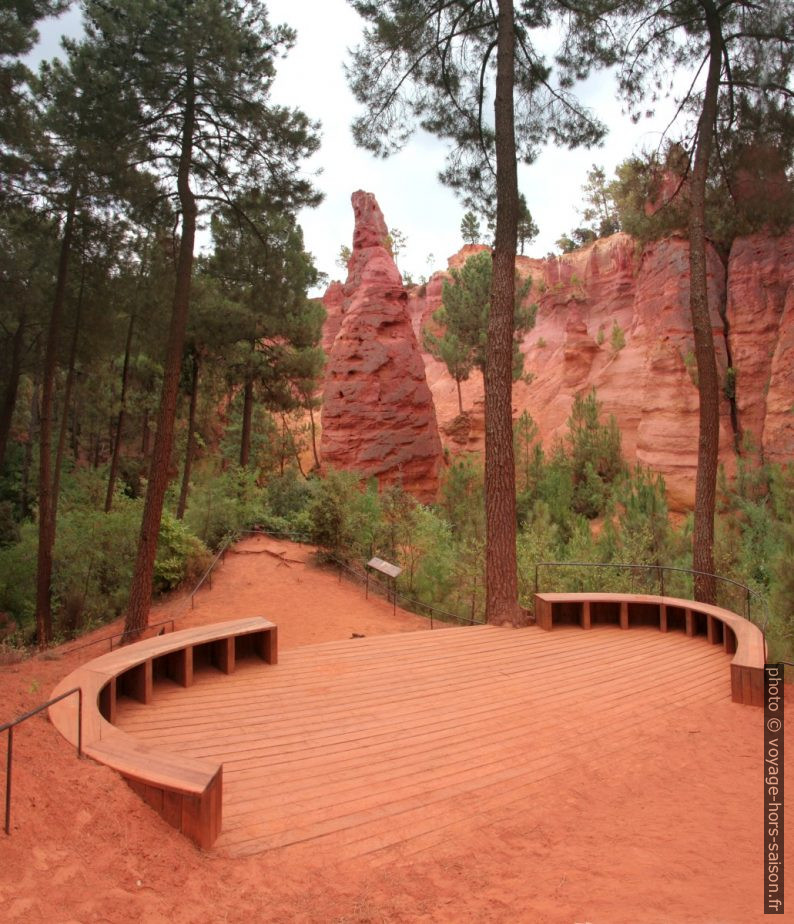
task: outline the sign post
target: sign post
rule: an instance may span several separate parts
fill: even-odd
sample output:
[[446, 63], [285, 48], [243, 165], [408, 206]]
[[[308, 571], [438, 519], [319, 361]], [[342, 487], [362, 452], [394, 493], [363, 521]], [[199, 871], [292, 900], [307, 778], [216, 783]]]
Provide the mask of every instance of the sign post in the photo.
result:
[[[400, 566], [390, 563], [374, 555], [367, 564], [367, 568], [377, 571], [392, 579], [393, 612], [396, 616], [396, 580], [403, 570]], [[367, 597], [368, 593], [369, 571], [367, 571]]]

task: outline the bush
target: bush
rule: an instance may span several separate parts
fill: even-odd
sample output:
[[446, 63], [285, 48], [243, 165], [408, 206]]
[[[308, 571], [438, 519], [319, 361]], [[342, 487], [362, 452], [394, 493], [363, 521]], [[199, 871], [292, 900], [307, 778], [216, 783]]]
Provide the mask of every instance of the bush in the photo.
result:
[[316, 483], [314, 497], [309, 507], [310, 539], [322, 549], [343, 560], [369, 559], [380, 525], [380, 507], [376, 484], [361, 489], [360, 479], [357, 473], [330, 469], [324, 478]]
[[255, 471], [234, 466], [219, 474], [209, 467], [200, 470], [191, 491], [189, 502], [183, 521], [190, 532], [210, 548], [217, 549], [224, 537], [263, 522], [267, 514], [268, 502], [266, 490], [258, 486]]
[[179, 521], [168, 512], [164, 512], [161, 523], [153, 577], [153, 585], [155, 592], [160, 593], [175, 589], [185, 582], [196, 582], [206, 570], [211, 560], [211, 555], [205, 544], [189, 531], [185, 524]]
[[[305, 531], [309, 522], [308, 513], [309, 506], [313, 498], [312, 483], [303, 477], [293, 468], [288, 468], [283, 475], [274, 476], [268, 479], [265, 490], [269, 518], [279, 518], [289, 526], [285, 531]], [[300, 522], [302, 529], [296, 529], [293, 524]]]
[[[53, 558], [52, 591], [55, 636], [64, 637], [116, 618], [126, 606], [136, 553], [143, 502], [119, 496], [111, 513], [74, 504], [76, 492], [59, 514]], [[19, 542], [0, 550], [0, 611], [6, 612], [18, 625], [23, 636], [31, 641], [35, 630], [35, 586], [38, 532], [36, 523], [22, 523]], [[209, 562], [209, 553], [205, 546], [171, 515], [164, 513], [154, 574], [155, 592], [170, 590], [186, 580], [197, 579]]]
[[612, 486], [625, 471], [625, 465], [621, 452], [621, 437], [615, 418], [611, 416], [607, 424], [602, 424], [600, 420], [601, 406], [593, 389], [586, 397], [577, 396], [568, 423], [569, 428], [568, 439], [574, 488], [572, 502], [573, 510], [591, 519], [604, 513]]

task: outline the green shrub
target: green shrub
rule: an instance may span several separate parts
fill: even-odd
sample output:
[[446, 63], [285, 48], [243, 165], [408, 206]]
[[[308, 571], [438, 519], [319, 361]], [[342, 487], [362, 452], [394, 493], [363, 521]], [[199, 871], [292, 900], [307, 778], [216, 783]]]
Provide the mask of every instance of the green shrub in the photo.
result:
[[376, 484], [362, 489], [359, 476], [355, 473], [331, 469], [316, 485], [314, 496], [308, 511], [311, 526], [310, 535], [313, 542], [331, 554], [344, 560], [369, 559], [380, 525], [380, 507]]
[[308, 510], [313, 497], [312, 483], [299, 474], [295, 468], [288, 468], [283, 475], [273, 476], [268, 479], [265, 489], [268, 512], [269, 516], [283, 519], [285, 523], [290, 524], [300, 521], [304, 528], [308, 522]]
[[194, 481], [183, 522], [193, 535], [199, 538], [209, 548], [217, 548], [225, 536], [236, 533], [264, 521], [268, 508], [267, 491], [257, 484], [256, 473], [252, 470], [233, 466], [224, 472], [216, 473], [212, 467], [201, 468]]
[[211, 562], [211, 555], [204, 543], [190, 532], [185, 524], [179, 521], [166, 511], [163, 515], [160, 528], [157, 555], [154, 566], [153, 585], [155, 592], [160, 593], [175, 589], [185, 582], [197, 582]]
[[625, 348], [625, 335], [622, 329], [618, 324], [617, 321], [614, 320], [610, 339], [612, 351], [616, 353]]

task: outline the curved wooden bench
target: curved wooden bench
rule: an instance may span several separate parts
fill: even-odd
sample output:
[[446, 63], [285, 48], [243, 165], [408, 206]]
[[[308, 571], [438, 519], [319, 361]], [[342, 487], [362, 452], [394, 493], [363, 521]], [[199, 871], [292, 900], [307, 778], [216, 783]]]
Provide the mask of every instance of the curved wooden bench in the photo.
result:
[[[118, 697], [126, 695], [145, 703], [151, 702], [157, 679], [168, 678], [186, 687], [193, 683], [194, 671], [203, 667], [213, 667], [227, 673], [233, 672], [238, 658], [254, 655], [271, 664], [277, 663], [277, 628], [272, 622], [258, 618], [220, 623], [176, 632], [132, 644], [86, 663], [61, 681], [53, 692], [53, 696], [73, 687], [81, 687], [83, 691], [82, 731], [84, 752], [92, 758], [117, 770], [137, 793], [171, 824], [203, 848], [209, 848], [220, 833], [222, 821], [222, 764], [169, 753], [146, 745], [114, 726]], [[76, 745], [78, 731], [77, 704], [73, 697], [49, 707], [49, 719], [66, 739]]]
[[731, 679], [732, 701], [748, 705], [763, 706], [766, 649], [762, 631], [748, 620], [728, 610], [712, 605], [679, 598], [638, 594], [592, 593], [538, 593], [534, 595], [536, 623], [543, 629], [551, 630], [554, 624], [577, 624], [586, 629], [597, 623], [616, 623], [626, 630], [632, 625], [657, 625], [663, 633], [673, 628], [680, 628], [689, 636], [704, 634], [711, 643], [724, 645], [726, 651], [734, 656], [731, 663]]

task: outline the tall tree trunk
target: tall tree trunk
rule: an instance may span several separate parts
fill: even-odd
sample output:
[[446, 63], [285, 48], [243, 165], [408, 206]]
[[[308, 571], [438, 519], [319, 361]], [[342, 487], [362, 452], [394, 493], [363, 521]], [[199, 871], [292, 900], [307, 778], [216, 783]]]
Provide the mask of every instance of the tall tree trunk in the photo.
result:
[[514, 324], [515, 266], [518, 212], [518, 193], [514, 125], [513, 89], [514, 77], [514, 25], [512, 0], [499, 0], [495, 121], [497, 212], [485, 375], [485, 499], [486, 521], [486, 620], [494, 624], [521, 624], [522, 612], [518, 605], [516, 532], [515, 476], [512, 434], [512, 347]]
[[51, 459], [54, 392], [57, 361], [57, 350], [66, 292], [66, 286], [78, 191], [78, 183], [76, 179], [72, 184], [68, 198], [67, 210], [61, 244], [53, 305], [49, 323], [43, 371], [40, 430], [38, 537], [36, 611], [37, 640], [40, 648], [45, 648], [51, 639], [52, 629], [51, 594], [52, 559], [55, 536], [55, 526], [52, 516], [52, 488]]
[[63, 402], [58, 441], [53, 473], [52, 508], [53, 530], [57, 524], [57, 511], [59, 499], [60, 482], [68, 425], [68, 418], [71, 401], [73, 386], [77, 347], [79, 337], [84, 293], [86, 269], [83, 263], [75, 319], [75, 323], [70, 348], [67, 376], [64, 389]]
[[80, 443], [79, 444], [80, 432], [80, 408], [82, 405], [82, 401], [76, 401], [72, 409], [72, 416], [70, 444], [72, 455], [75, 460], [79, 459]]
[[459, 415], [462, 416], [464, 412], [463, 409], [462, 399], [461, 384], [461, 380], [458, 378], [456, 378], [457, 395], [459, 403]]
[[319, 472], [320, 466], [320, 460], [317, 446], [316, 431], [316, 425], [314, 416], [311, 395], [308, 398], [308, 407], [310, 419], [310, 428], [312, 447], [315, 467]]
[[0, 471], [3, 468], [8, 441], [16, 403], [21, 372], [24, 338], [27, 320], [27, 310], [23, 307], [20, 311], [18, 318], [18, 324], [12, 341], [11, 360], [8, 382], [0, 411]]
[[249, 464], [251, 440], [251, 431], [253, 404], [253, 377], [249, 374], [247, 374], [244, 387], [244, 393], [240, 455], [240, 466], [245, 469]]
[[138, 546], [124, 630], [134, 637], [147, 626], [151, 600], [153, 571], [165, 494], [167, 488], [182, 357], [189, 306], [197, 212], [196, 200], [190, 186], [195, 116], [195, 87], [193, 70], [188, 66], [185, 93], [185, 111], [177, 183], [182, 217], [174, 296], [158, 418]]
[[[302, 477], [306, 478], [306, 474], [302, 466], [298, 444], [292, 435], [287, 422], [286, 415], [283, 411], [281, 415], [284, 433], [285, 448], [288, 444], [293, 454], [299, 471]], [[284, 461], [283, 459], [281, 469], [282, 476], [284, 469]]]
[[149, 453], [150, 439], [149, 414], [148, 408], [144, 408], [142, 425], [141, 446], [141, 454], [145, 460]]
[[23, 518], [28, 518], [31, 513], [29, 500], [30, 496], [30, 483], [33, 455], [33, 448], [38, 438], [38, 433], [40, 425], [40, 383], [38, 375], [38, 367], [35, 369], [30, 408], [30, 414], [28, 430], [28, 438], [26, 442], [23, 462], [20, 507]]
[[186, 510], [193, 457], [195, 452], [195, 422], [200, 365], [198, 353], [193, 351], [192, 356], [193, 364], [191, 382], [191, 391], [189, 409], [186, 452], [182, 482], [176, 515], [178, 519], [182, 519]]
[[708, 302], [706, 254], [705, 205], [706, 180], [715, 127], [723, 48], [719, 15], [711, 0], [700, 0], [706, 14], [710, 40], [709, 66], [703, 105], [699, 120], [690, 192], [689, 238], [690, 250], [690, 308], [693, 328], [699, 392], [699, 432], [693, 539], [693, 569], [703, 573], [695, 576], [694, 589], [695, 599], [702, 602], [716, 603], [716, 588], [714, 579], [710, 576], [714, 571], [713, 545], [719, 442], [719, 385], [712, 326]]
[[125, 344], [125, 350], [123, 363], [121, 384], [120, 403], [113, 442], [112, 455], [105, 502], [105, 512], [111, 511], [120, 458], [120, 450], [126, 411], [126, 399], [129, 376], [129, 361], [136, 317], [134, 310], [130, 316]]

